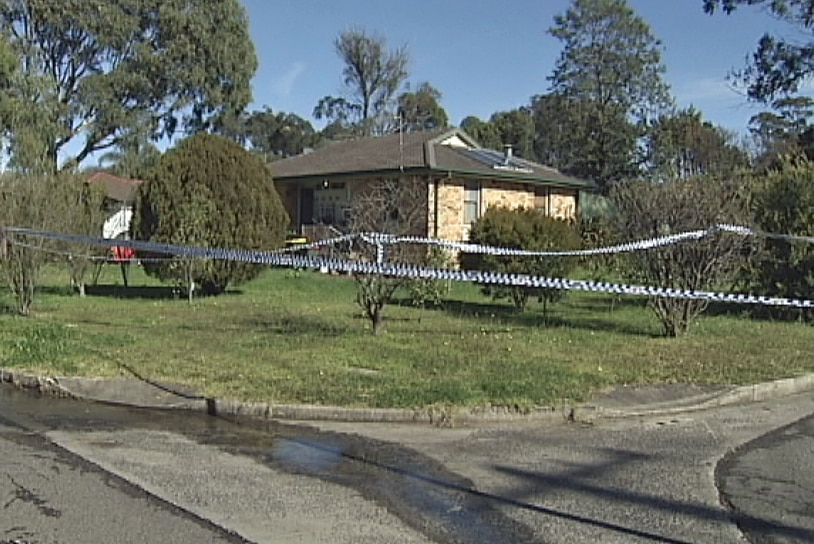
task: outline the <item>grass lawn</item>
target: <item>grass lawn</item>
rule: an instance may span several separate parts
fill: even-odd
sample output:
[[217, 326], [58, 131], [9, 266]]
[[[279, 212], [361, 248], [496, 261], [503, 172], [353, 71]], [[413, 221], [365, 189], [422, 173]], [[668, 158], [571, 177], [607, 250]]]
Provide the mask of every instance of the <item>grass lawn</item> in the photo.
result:
[[[484, 406], [491, 405], [525, 407], [583, 400], [608, 385], [675, 382], [741, 384], [814, 372], [814, 327], [807, 324], [753, 320], [739, 314], [744, 308], [701, 318], [684, 338], [661, 338], [659, 324], [640, 298], [618, 299], [611, 309], [611, 295], [572, 293], [549, 310], [549, 326], [542, 326], [541, 306], [535, 303], [522, 315], [481, 295], [476, 285], [455, 284], [443, 311], [392, 305], [385, 309], [386, 333], [374, 337], [355, 302], [355, 283], [349, 278], [304, 271], [269, 270], [234, 293], [197, 300], [191, 305], [133, 267], [130, 289], [122, 287], [118, 267], [107, 266], [93, 295], [83, 298], [68, 294], [66, 271], [48, 268], [30, 318], [17, 317], [10, 311], [0, 312], [0, 366], [50, 375], [93, 376], [128, 376], [125, 365], [142, 376], [195, 386], [205, 395], [278, 403], [300, 403], [368, 407]], [[0, 304], [11, 305], [11, 294], [0, 289]]]

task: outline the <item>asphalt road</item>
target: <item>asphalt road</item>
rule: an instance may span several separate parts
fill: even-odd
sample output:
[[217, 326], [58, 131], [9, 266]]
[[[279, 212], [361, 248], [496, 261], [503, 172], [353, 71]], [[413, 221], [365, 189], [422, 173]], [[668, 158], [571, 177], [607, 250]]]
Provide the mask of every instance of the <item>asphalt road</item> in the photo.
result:
[[[5, 424], [0, 449], [18, 460], [1, 490], [0, 504], [7, 505], [0, 522], [0, 539], [27, 538], [18, 528], [35, 527], [42, 542], [166, 542], [154, 535], [205, 531], [197, 542], [222, 541], [232, 531], [253, 542], [398, 542], [737, 543], [745, 542], [741, 528], [762, 530], [778, 542], [813, 542], [814, 534], [805, 514], [812, 500], [810, 480], [799, 485], [797, 500], [784, 487], [766, 488], [766, 480], [779, 485], [800, 471], [811, 471], [811, 441], [811, 427], [787, 427], [814, 412], [813, 394], [674, 416], [603, 420], [589, 426], [571, 423], [510, 423], [463, 429], [442, 429], [423, 426], [324, 423], [310, 426], [236, 424], [220, 419], [44, 400], [35, 403], [0, 395], [0, 417], [16, 407], [15, 422], [33, 431], [26, 433]], [[755, 493], [779, 505], [781, 496], [800, 515], [792, 517], [732, 499], [754, 497]], [[93, 521], [71, 522], [80, 512], [93, 513], [93, 520], [111, 520], [111, 527], [130, 538], [112, 539], [93, 532]], [[745, 483], [741, 470], [750, 476], [753, 487], [736, 490], [730, 482]], [[27, 509], [29, 518], [5, 515], [8, 509]], [[781, 465], [787, 476], [760, 476]], [[717, 478], [725, 492], [724, 504], [715, 485]], [[773, 445], [784, 443], [781, 461]], [[72, 514], [69, 496], [81, 506]]]
[[[645, 417], [600, 421], [593, 425], [542, 426], [509, 424], [490, 428], [428, 432], [424, 429], [373, 425], [321, 424], [320, 428], [361, 433], [379, 440], [395, 440], [442, 463], [448, 469], [474, 482], [478, 493], [489, 498], [510, 516], [529, 527], [538, 541], [557, 543], [744, 543], [745, 535], [754, 542], [814, 542], [812, 465], [811, 419], [805, 420], [803, 425], [786, 426], [814, 412], [814, 394], [803, 394], [783, 399], [663, 417]], [[725, 487], [729, 501], [723, 502], [716, 486], [716, 467], [723, 458], [717, 477]], [[764, 503], [773, 503], [774, 509], [767, 509]]]
[[717, 474], [718, 486], [725, 502], [741, 515], [740, 527], [753, 543], [814, 543], [814, 416], [808, 416], [790, 425], [778, 429], [744, 445], [727, 456], [718, 466]]
[[0, 418], [0, 543], [12, 544], [93, 543], [111, 542], [133, 544], [151, 542], [187, 544], [202, 543], [238, 543], [244, 540], [140, 490], [132, 485], [55, 446], [38, 433], [25, 430]]

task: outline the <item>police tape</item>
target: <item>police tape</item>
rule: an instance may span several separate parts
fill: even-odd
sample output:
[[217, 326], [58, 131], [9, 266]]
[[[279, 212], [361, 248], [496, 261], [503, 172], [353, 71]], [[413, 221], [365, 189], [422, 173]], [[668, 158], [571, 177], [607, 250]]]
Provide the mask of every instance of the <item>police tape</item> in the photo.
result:
[[89, 244], [109, 247], [114, 246], [127, 247], [149, 254], [166, 254], [186, 258], [217, 259], [281, 267], [323, 270], [348, 274], [375, 275], [394, 278], [444, 280], [503, 286], [596, 292], [666, 298], [684, 299], [799, 308], [814, 308], [814, 300], [762, 296], [736, 293], [720, 293], [705, 291], [633, 285], [562, 278], [552, 278], [523, 274], [512, 274], [474, 270], [442, 269], [402, 263], [372, 262], [335, 258], [313, 257], [302, 253], [287, 251], [264, 251], [241, 249], [210, 248], [131, 240], [117, 240], [43, 231], [14, 227], [3, 227], [7, 233], [74, 243]]
[[308, 244], [294, 246], [285, 250], [292, 252], [338, 245], [359, 240], [380, 247], [398, 244], [413, 244], [430, 245], [450, 250], [473, 254], [485, 254], [501, 256], [556, 257], [576, 257], [605, 255], [655, 249], [689, 241], [696, 241], [719, 234], [726, 233], [746, 237], [759, 237], [784, 240], [794, 242], [814, 243], [814, 237], [774, 234], [760, 231], [737, 225], [719, 224], [709, 228], [684, 232], [610, 246], [579, 250], [539, 251], [496, 247], [477, 244], [457, 242], [425, 237], [392, 235], [377, 233], [362, 233], [334, 238]]

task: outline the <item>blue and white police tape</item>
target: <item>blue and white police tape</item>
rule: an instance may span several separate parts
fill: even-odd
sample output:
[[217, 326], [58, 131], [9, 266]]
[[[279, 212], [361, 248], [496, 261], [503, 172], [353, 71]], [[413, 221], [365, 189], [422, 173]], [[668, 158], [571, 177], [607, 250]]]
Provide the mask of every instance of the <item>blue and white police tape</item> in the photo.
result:
[[465, 253], [506, 256], [553, 257], [574, 257], [603, 255], [648, 250], [700, 239], [722, 233], [727, 233], [747, 237], [751, 236], [778, 239], [795, 242], [814, 243], [814, 237], [775, 234], [758, 231], [738, 225], [719, 224], [709, 228], [685, 232], [611, 246], [580, 250], [538, 251], [495, 247], [476, 244], [456, 242], [425, 237], [392, 235], [377, 233], [362, 233], [355, 235], [348, 235], [311, 244], [294, 246], [293, 250], [326, 247], [358, 239], [380, 248], [384, 246], [404, 243], [429, 245]]
[[240, 249], [208, 248], [131, 240], [116, 240], [12, 227], [4, 227], [5, 232], [19, 235], [110, 247], [115, 246], [128, 247], [141, 252], [175, 255], [180, 257], [227, 260], [282, 267], [318, 269], [350, 274], [378, 275], [397, 278], [450, 280], [482, 284], [612, 293], [654, 297], [688, 299], [758, 305], [779, 306], [799, 308], [814, 308], [814, 301], [809, 300], [690, 290], [555, 278], [518, 274], [510, 274], [468, 270], [440, 269], [401, 263], [368, 262], [334, 258], [322, 258], [287, 252], [274, 252]]

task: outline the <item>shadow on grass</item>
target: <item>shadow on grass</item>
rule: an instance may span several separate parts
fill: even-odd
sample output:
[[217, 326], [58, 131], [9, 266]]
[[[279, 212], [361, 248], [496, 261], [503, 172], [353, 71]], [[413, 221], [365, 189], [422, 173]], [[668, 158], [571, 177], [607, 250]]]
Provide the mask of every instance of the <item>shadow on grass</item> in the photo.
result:
[[709, 316], [718, 316], [745, 319], [766, 322], [797, 323], [814, 322], [814, 312], [810, 309], [785, 307], [753, 305], [746, 305], [733, 303], [711, 302], [704, 313]]
[[623, 296], [610, 294], [584, 294], [578, 297], [569, 297], [568, 303], [571, 307], [586, 311], [595, 312], [602, 312], [606, 313], [625, 308], [641, 309], [646, 307], [646, 297]]
[[130, 286], [126, 287], [121, 285], [97, 285], [93, 286], [86, 286], [86, 295], [91, 296], [126, 299], [160, 299], [164, 300], [181, 299], [186, 299], [185, 295], [182, 291], [175, 287], [167, 286]]
[[73, 288], [67, 285], [47, 285], [43, 286], [38, 286], [36, 289], [36, 293], [39, 294], [59, 296], [74, 296], [77, 292]]
[[[186, 290], [178, 287], [161, 285], [155, 286], [136, 286], [110, 285], [85, 286], [87, 296], [93, 296], [128, 299], [161, 299], [168, 300], [177, 299], [186, 301], [187, 297]], [[219, 294], [195, 294], [195, 300], [204, 298], [241, 296], [245, 291], [238, 289], [229, 289]], [[63, 292], [54, 294], [68, 294], [73, 292], [67, 287]]]
[[282, 315], [265, 317], [253, 316], [247, 319], [237, 320], [237, 325], [272, 334], [285, 335], [294, 335], [332, 337], [338, 337], [348, 333], [350, 329], [328, 321], [304, 315]]
[[[569, 328], [600, 332], [606, 332], [653, 338], [661, 337], [660, 333], [645, 325], [637, 326], [620, 319], [616, 319], [613, 312], [596, 310], [591, 311], [591, 317], [574, 316], [562, 317], [560, 309], [545, 316], [540, 311], [531, 311], [519, 312], [512, 306], [481, 302], [459, 301], [446, 301], [442, 307], [434, 309], [458, 317], [463, 317], [491, 324], [498, 322], [505, 325], [514, 325], [527, 327]], [[409, 305], [409, 301], [400, 301], [400, 305]], [[429, 307], [426, 311], [434, 311]]]

